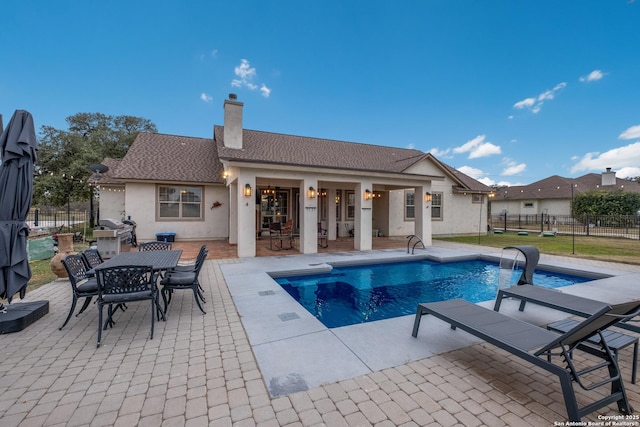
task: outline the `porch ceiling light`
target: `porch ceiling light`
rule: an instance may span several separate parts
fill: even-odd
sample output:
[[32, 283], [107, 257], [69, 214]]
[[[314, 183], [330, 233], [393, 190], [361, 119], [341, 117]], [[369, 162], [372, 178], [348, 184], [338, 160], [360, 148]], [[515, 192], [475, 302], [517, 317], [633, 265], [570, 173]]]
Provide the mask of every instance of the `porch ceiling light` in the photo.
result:
[[317, 194], [317, 193], [315, 189], [313, 186], [310, 186], [308, 190], [308, 197], [311, 199], [316, 198]]
[[426, 192], [425, 195], [424, 199], [426, 203], [427, 203], [431, 202], [432, 198], [432, 194], [430, 192]]
[[368, 189], [366, 189], [364, 193], [364, 199], [366, 200], [370, 200], [372, 198], [372, 194], [370, 190]]
[[244, 188], [244, 189], [243, 193], [245, 197], [250, 197], [252, 193], [252, 188], [249, 183], [247, 183]]

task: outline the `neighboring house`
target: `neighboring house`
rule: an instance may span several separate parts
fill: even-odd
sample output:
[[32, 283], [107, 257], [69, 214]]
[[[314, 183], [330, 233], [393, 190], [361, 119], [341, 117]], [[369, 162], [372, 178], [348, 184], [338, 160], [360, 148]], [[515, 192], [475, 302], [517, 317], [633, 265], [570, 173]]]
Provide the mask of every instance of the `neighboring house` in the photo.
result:
[[562, 215], [570, 215], [572, 198], [582, 193], [594, 190], [603, 190], [607, 191], [622, 190], [640, 193], [640, 184], [629, 180], [615, 178], [615, 172], [608, 168], [600, 174], [592, 173], [576, 178], [565, 178], [555, 175], [525, 186], [514, 186], [498, 189], [490, 200], [490, 215], [497, 215], [506, 213], [510, 215], [534, 215], [539, 214]]
[[140, 133], [122, 160], [113, 164], [101, 185], [100, 214], [103, 219], [112, 216], [118, 219], [129, 217], [136, 221], [138, 241], [154, 240], [156, 233], [174, 232], [178, 240], [226, 239], [237, 246], [238, 257], [255, 257], [257, 238], [268, 233], [270, 223], [291, 220], [299, 236], [300, 253], [317, 253], [318, 224], [328, 230], [329, 244], [339, 236], [354, 235], [354, 250], [372, 249], [372, 237], [420, 235], [426, 246], [430, 245], [432, 235], [456, 235], [486, 233], [487, 196], [492, 189], [421, 151], [247, 130], [242, 127], [243, 104], [232, 95], [224, 103], [224, 126], [214, 126], [213, 139], [197, 138], [160, 134]]

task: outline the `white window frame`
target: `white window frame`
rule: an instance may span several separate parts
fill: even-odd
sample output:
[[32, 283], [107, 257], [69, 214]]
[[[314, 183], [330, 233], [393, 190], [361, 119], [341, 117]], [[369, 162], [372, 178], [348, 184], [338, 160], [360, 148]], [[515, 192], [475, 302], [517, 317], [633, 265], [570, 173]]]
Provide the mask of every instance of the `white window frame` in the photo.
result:
[[[157, 220], [184, 221], [198, 221], [203, 219], [204, 193], [204, 188], [201, 186], [188, 186], [166, 185], [157, 185], [156, 196]], [[162, 205], [178, 204], [178, 216], [163, 216], [162, 211]], [[184, 209], [185, 205], [198, 205], [199, 216], [184, 216]], [[173, 193], [178, 193], [178, 198], [173, 200], [161, 200], [163, 197], [163, 189], [173, 189]], [[183, 194], [190, 194], [188, 193], [194, 194], [199, 200], [184, 200]]]

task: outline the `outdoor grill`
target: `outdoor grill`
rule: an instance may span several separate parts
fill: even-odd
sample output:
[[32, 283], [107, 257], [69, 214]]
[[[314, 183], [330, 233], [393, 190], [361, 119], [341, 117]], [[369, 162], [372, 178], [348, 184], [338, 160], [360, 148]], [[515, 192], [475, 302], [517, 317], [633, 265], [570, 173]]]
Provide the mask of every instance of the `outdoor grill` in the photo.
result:
[[101, 256], [105, 259], [111, 258], [117, 255], [121, 252], [122, 246], [127, 246], [131, 244], [131, 241], [134, 225], [125, 224], [121, 221], [114, 219], [99, 219], [99, 228], [95, 229], [93, 234], [97, 242], [97, 248]]

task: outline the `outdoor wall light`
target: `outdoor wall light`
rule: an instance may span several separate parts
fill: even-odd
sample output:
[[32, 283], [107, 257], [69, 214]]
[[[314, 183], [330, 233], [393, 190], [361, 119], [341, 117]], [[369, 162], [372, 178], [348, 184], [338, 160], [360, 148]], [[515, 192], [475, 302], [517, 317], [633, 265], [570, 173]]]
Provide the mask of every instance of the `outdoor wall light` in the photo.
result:
[[366, 189], [364, 193], [364, 199], [366, 200], [370, 200], [372, 198], [372, 194], [370, 190], [368, 189]]
[[244, 192], [243, 193], [245, 197], [250, 197], [252, 193], [252, 189], [250, 185], [250, 184], [247, 183], [244, 188]]
[[222, 176], [224, 180], [225, 178], [225, 181], [228, 177], [228, 173], [225, 169], [225, 171], [223, 171]]
[[426, 203], [427, 203], [431, 202], [432, 198], [432, 194], [430, 192], [426, 192], [425, 195], [424, 199]]
[[317, 193], [314, 187], [312, 186], [310, 186], [308, 190], [308, 199], [309, 197], [311, 199], [316, 198]]

